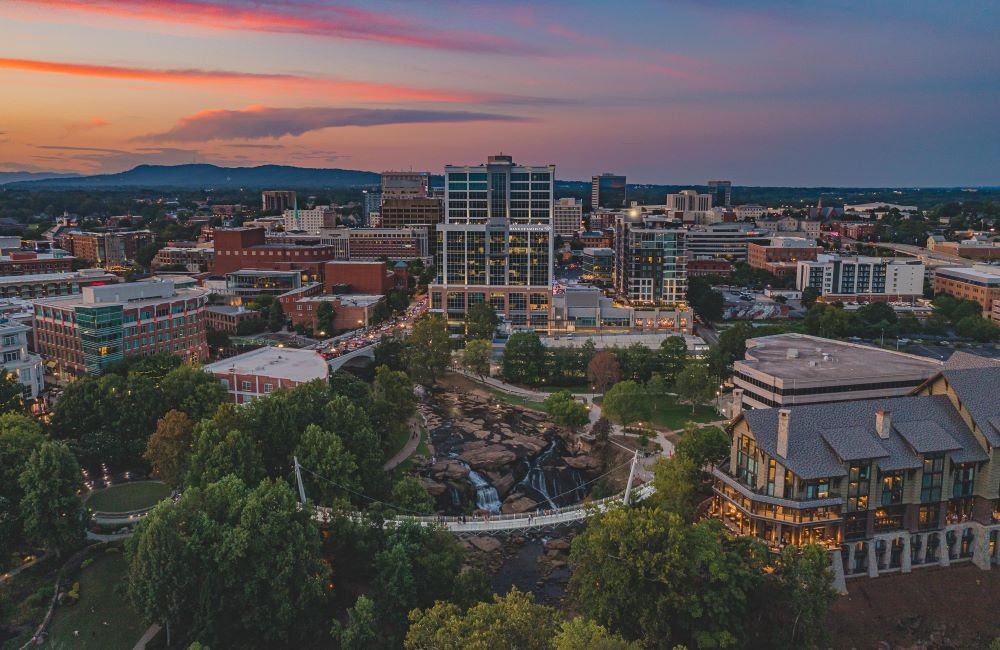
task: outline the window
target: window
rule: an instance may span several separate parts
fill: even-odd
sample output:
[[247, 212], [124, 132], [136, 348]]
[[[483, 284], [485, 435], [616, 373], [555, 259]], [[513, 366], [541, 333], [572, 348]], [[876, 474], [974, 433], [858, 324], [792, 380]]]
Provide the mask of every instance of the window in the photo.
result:
[[271, 393], [273, 390], [273, 385], [269, 383], [265, 383], [264, 386], [264, 392], [267, 393]]
[[244, 391], [250, 391], [251, 389], [251, 382], [247, 381], [241, 381], [241, 390]]
[[975, 476], [975, 466], [971, 464], [967, 463], [965, 464], [957, 464], [953, 469], [953, 485], [952, 498], [972, 496], [974, 488]]
[[938, 527], [939, 512], [940, 508], [937, 504], [920, 506], [918, 518], [919, 526], [920, 529], [930, 529]]
[[882, 490], [881, 505], [885, 506], [901, 504], [902, 502], [904, 478], [902, 470], [901, 471], [891, 472], [882, 473]]
[[230, 387], [229, 384], [229, 380], [227, 379], [221, 379], [220, 382], [223, 388], [228, 391]]
[[751, 486], [755, 486], [757, 477], [757, 460], [756, 455], [757, 451], [755, 441], [749, 436], [744, 435], [740, 437], [737, 453], [737, 479]]
[[766, 492], [767, 496], [774, 496], [775, 490], [776, 468], [776, 462], [773, 458], [768, 460]]
[[852, 512], [867, 510], [870, 481], [870, 462], [865, 461], [851, 463], [849, 467], [848, 478], [847, 510]]
[[943, 481], [944, 459], [943, 454], [926, 455], [923, 462], [923, 470], [921, 488], [921, 503], [933, 503], [941, 500], [941, 489]]
[[7, 363], [12, 362], [19, 360], [20, 356], [20, 350], [15, 350], [13, 351], [8, 351], [3, 353], [3, 363]]
[[805, 499], [819, 499], [828, 498], [830, 495], [830, 484], [829, 479], [821, 479], [817, 480], [809, 481], [805, 483]]

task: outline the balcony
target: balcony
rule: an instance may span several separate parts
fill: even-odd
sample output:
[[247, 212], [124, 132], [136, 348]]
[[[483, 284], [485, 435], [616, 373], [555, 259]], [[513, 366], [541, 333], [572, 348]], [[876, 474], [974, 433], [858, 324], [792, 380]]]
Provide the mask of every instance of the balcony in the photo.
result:
[[739, 481], [726, 473], [718, 467], [712, 467], [712, 475], [723, 483], [751, 501], [787, 508], [802, 510], [812, 508], [838, 506], [843, 505], [844, 501], [842, 497], [831, 492], [829, 497], [816, 499], [793, 499], [771, 496], [761, 493]]

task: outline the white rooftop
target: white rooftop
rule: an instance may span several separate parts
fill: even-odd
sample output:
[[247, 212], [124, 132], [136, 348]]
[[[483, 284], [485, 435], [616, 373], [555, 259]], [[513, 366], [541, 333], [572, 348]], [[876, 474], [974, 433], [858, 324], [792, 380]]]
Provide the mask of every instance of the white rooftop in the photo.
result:
[[290, 348], [264, 347], [259, 349], [215, 362], [204, 366], [204, 371], [215, 374], [259, 375], [304, 383], [316, 379], [326, 379], [330, 370], [327, 363], [316, 351]]

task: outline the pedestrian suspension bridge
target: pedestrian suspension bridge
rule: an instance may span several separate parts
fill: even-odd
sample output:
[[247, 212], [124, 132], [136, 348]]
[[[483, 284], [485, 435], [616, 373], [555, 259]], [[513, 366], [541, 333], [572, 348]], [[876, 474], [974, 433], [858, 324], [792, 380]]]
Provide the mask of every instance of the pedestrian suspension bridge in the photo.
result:
[[[399, 506], [383, 502], [350, 489], [315, 473], [303, 466], [295, 459], [294, 470], [301, 503], [306, 504], [306, 495], [302, 475], [303, 470], [316, 478], [333, 484], [357, 495], [404, 513], [385, 520], [384, 526], [395, 526], [409, 521], [424, 526], [436, 526], [458, 535], [490, 534], [551, 528], [571, 525], [606, 511], [620, 503], [628, 504], [646, 499], [656, 492], [652, 482], [633, 488], [638, 464], [638, 451], [630, 461], [591, 480], [587, 484], [597, 481], [625, 465], [631, 465], [626, 489], [619, 494], [598, 500], [569, 506], [515, 514], [501, 514], [491, 513], [462, 516], [442, 516], [413, 512]], [[362, 520], [366, 516], [358, 512], [343, 513], [327, 507], [315, 506], [315, 520], [328, 523], [336, 514], [344, 514], [351, 519]]]

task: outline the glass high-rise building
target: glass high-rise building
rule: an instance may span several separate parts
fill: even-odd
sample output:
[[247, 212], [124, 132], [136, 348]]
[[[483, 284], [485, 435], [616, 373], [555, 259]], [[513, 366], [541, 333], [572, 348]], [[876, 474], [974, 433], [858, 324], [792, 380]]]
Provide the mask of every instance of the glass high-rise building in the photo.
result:
[[644, 215], [631, 216], [624, 214], [617, 217], [616, 224], [614, 273], [613, 280], [615, 288], [619, 295], [636, 304], [663, 305], [677, 306], [686, 304], [687, 282], [687, 231], [678, 223], [665, 217]]
[[627, 206], [626, 177], [609, 173], [605, 173], [598, 176], [592, 176], [592, 182], [591, 203], [592, 209], [603, 208], [618, 210]]
[[708, 185], [713, 196], [713, 205], [721, 207], [731, 207], [731, 191], [732, 185], [731, 181], [725, 180], [709, 180]]
[[430, 287], [431, 311], [445, 315], [454, 330], [461, 331], [466, 312], [474, 303], [488, 301], [502, 318], [515, 326], [525, 326], [548, 331], [552, 309], [553, 249], [552, 214], [555, 166], [517, 166], [509, 155], [490, 156], [486, 164], [472, 167], [449, 166], [445, 167], [445, 221], [437, 227], [436, 264], [438, 281]]

